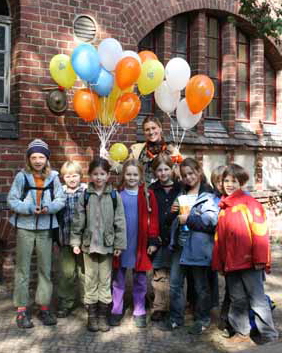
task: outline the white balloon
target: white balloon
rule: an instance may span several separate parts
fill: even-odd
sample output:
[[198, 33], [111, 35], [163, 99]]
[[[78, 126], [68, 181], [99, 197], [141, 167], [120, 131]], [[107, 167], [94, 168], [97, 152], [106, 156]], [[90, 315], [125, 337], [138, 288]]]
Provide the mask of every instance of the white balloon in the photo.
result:
[[140, 64], [141, 66], [141, 59], [137, 53], [138, 52], [135, 52], [131, 50], [124, 50], [122, 54], [120, 60], [124, 58], [125, 57], [132, 57], [136, 59]]
[[190, 78], [191, 72], [190, 67], [186, 60], [182, 58], [177, 57], [172, 59], [167, 63], [167, 64], [165, 68], [165, 76], [168, 84], [172, 90], [181, 90], [186, 86], [188, 81]]
[[157, 104], [159, 108], [163, 111], [167, 113], [171, 113], [175, 110], [180, 99], [180, 91], [172, 91], [166, 81], [163, 81], [159, 87], [157, 87], [154, 93], [154, 97]]
[[122, 55], [122, 47], [120, 43], [116, 39], [112, 38], [107, 38], [103, 40], [102, 40], [98, 47], [98, 52], [100, 57], [100, 61], [106, 70], [111, 71], [115, 69], [117, 63], [120, 59]]
[[178, 103], [176, 111], [176, 115], [178, 124], [185, 130], [193, 128], [200, 120], [202, 115], [202, 111], [196, 114], [193, 114], [190, 110], [188, 106], [185, 98]]

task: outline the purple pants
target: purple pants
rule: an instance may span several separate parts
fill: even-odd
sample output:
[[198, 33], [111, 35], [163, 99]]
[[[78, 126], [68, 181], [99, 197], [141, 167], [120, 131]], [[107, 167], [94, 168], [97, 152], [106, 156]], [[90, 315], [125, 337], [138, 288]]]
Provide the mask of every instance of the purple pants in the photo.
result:
[[[146, 272], [137, 272], [133, 270], [133, 303], [134, 307], [133, 314], [134, 316], [138, 316], [146, 314], [145, 305], [145, 298], [147, 290], [147, 281]], [[123, 309], [124, 301], [123, 301], [126, 284], [125, 282], [126, 276], [126, 268], [120, 268], [114, 272], [113, 281], [113, 291], [112, 295], [113, 301], [113, 305], [111, 313], [114, 314], [123, 314]]]

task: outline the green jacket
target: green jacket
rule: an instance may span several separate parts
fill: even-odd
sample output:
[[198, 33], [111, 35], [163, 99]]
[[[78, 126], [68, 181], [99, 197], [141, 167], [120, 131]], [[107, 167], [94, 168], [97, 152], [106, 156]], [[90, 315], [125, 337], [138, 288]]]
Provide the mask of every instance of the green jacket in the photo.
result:
[[[87, 190], [89, 197], [86, 207], [85, 206], [85, 202], [84, 193], [80, 196], [71, 227], [70, 246], [80, 246], [83, 252], [90, 253], [90, 247], [92, 238], [96, 232], [96, 236], [99, 250], [96, 252], [107, 253], [113, 253], [113, 249], [126, 250], [126, 228], [124, 210], [122, 200], [118, 192], [116, 192], [116, 209], [114, 210], [113, 202], [111, 194], [112, 189], [112, 185], [107, 185], [102, 195], [98, 195], [95, 191], [92, 183], [89, 183]], [[101, 210], [100, 214], [96, 213], [99, 208]], [[99, 227], [96, 226], [98, 222]]]

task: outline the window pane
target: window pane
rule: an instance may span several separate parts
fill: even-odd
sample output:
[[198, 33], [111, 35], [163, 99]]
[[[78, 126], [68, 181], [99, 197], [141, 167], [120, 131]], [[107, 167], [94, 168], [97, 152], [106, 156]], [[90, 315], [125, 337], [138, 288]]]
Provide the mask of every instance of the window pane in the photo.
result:
[[209, 22], [208, 35], [214, 37], [218, 38], [218, 20], [214, 18], [209, 18]]
[[267, 103], [274, 103], [275, 101], [275, 88], [272, 86], [267, 86], [265, 87], [266, 91], [265, 100]]
[[216, 60], [210, 59], [209, 62], [209, 76], [213, 77], [217, 77], [218, 73], [218, 61]]
[[0, 53], [0, 77], [4, 77], [4, 66], [5, 58], [4, 53]]
[[147, 35], [147, 36], [140, 41], [139, 47], [142, 48], [144, 47], [149, 50], [149, 49], [153, 48], [153, 36], [150, 34]]
[[248, 92], [247, 87], [248, 87], [247, 85], [243, 83], [239, 83], [237, 93], [238, 94], [237, 99], [240, 101], [247, 101], [248, 97]]
[[152, 111], [152, 94], [144, 96], [141, 96], [141, 112], [144, 113], [151, 113]]
[[216, 79], [212, 79], [214, 86], [214, 97], [218, 97], [219, 95], [219, 86], [220, 84], [218, 80]]
[[187, 17], [185, 16], [178, 16], [176, 19], [176, 30], [178, 31], [187, 32]]
[[210, 57], [217, 58], [218, 56], [218, 41], [219, 40], [210, 38], [208, 39], [209, 43], [209, 52], [208, 56]]
[[238, 77], [239, 81], [244, 82], [248, 81], [247, 80], [247, 65], [245, 64], [238, 64]]
[[247, 43], [247, 39], [245, 35], [241, 32], [239, 30], [239, 34], [238, 38], [240, 43]]
[[219, 113], [218, 115], [218, 101], [217, 99], [213, 99], [210, 104], [209, 103], [207, 115], [211, 118], [212, 117], [214, 118], [218, 117]]
[[247, 117], [247, 103], [243, 102], [239, 102], [238, 105], [238, 107], [237, 118], [242, 120], [245, 119], [246, 121]]
[[185, 33], [177, 33], [176, 47], [176, 51], [179, 52], [185, 52], [186, 54], [187, 48], [187, 34]]
[[0, 79], [0, 104], [4, 103], [4, 80], [2, 79]]
[[5, 28], [4, 26], [0, 26], [0, 50], [5, 50]]
[[247, 53], [247, 47], [248, 46], [239, 44], [239, 49], [238, 47], [239, 53], [239, 61], [242, 62], [247, 62], [248, 58]]
[[268, 121], [274, 121], [275, 119], [274, 110], [272, 105], [266, 105], [265, 120]]

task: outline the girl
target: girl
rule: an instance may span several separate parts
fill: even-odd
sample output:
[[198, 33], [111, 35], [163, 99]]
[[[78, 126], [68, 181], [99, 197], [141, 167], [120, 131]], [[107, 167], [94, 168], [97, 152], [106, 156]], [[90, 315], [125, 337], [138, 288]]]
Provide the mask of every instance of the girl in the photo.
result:
[[88, 322], [87, 326], [88, 330], [94, 332], [100, 330], [104, 332], [109, 331], [109, 326], [107, 320], [107, 309], [112, 300], [110, 284], [111, 284], [112, 255], [119, 256], [126, 246], [125, 222], [122, 201], [118, 193], [112, 189], [112, 186], [108, 183], [110, 167], [108, 161], [99, 157], [95, 157], [89, 166], [89, 170], [90, 182], [85, 192], [80, 196], [74, 217], [72, 226], [70, 244], [73, 248], [73, 252], [78, 255], [82, 249], [84, 258], [85, 272], [85, 287], [84, 302], [88, 307]]
[[159, 213], [159, 222], [161, 245], [154, 258], [153, 263], [153, 274], [152, 285], [154, 293], [153, 309], [153, 313], [151, 317], [152, 321], [160, 321], [166, 318], [169, 307], [169, 284], [170, 262], [171, 253], [168, 248], [170, 240], [170, 229], [167, 220], [172, 203], [180, 192], [180, 183], [176, 179], [174, 173], [174, 164], [171, 159], [167, 154], [161, 153], [154, 160], [152, 166], [157, 181], [150, 186], [154, 193], [157, 200]]
[[40, 312], [39, 317], [44, 325], [56, 325], [56, 319], [49, 309], [52, 292], [52, 285], [50, 277], [51, 268], [52, 244], [51, 230], [58, 227], [57, 220], [55, 214], [64, 206], [65, 200], [62, 187], [59, 180], [57, 172], [51, 170], [49, 161], [50, 153], [48, 146], [45, 142], [39, 139], [35, 139], [28, 146], [26, 154], [26, 167], [17, 174], [10, 190], [7, 201], [10, 209], [16, 213], [11, 217], [11, 222], [16, 228], [17, 233], [16, 262], [14, 292], [14, 303], [17, 308], [17, 316], [16, 320], [19, 328], [32, 328], [33, 326], [30, 316], [27, 312], [27, 307], [29, 303], [29, 291], [30, 269], [31, 259], [34, 246], [36, 246], [37, 260], [38, 281], [35, 302], [40, 305]]
[[157, 249], [159, 231], [158, 220], [158, 212], [156, 200], [152, 191], [147, 191], [142, 183], [143, 181], [143, 169], [139, 162], [133, 159], [129, 159], [124, 164], [122, 174], [122, 187], [121, 196], [125, 211], [127, 235], [127, 250], [123, 252], [118, 262], [113, 265], [115, 269], [113, 283], [113, 308], [112, 306], [110, 325], [115, 326], [120, 325], [124, 308], [123, 307], [123, 300], [125, 289], [125, 278], [127, 269], [133, 269], [133, 301], [134, 307], [133, 314], [134, 322], [137, 327], [146, 327], [146, 319], [145, 298], [147, 290], [146, 271], [151, 270], [152, 266], [149, 256], [153, 254]]
[[210, 323], [211, 295], [211, 291], [209, 278], [211, 270], [210, 264], [213, 241], [213, 234], [217, 219], [217, 209], [212, 192], [212, 188], [207, 184], [205, 176], [199, 163], [195, 160], [191, 158], [186, 158], [180, 165], [180, 170], [184, 186], [181, 197], [180, 195], [173, 204], [171, 209], [174, 215], [178, 215], [172, 225], [172, 231], [171, 246], [173, 250], [172, 256], [170, 286], [170, 320], [166, 326], [168, 330], [184, 325], [184, 312], [185, 308], [183, 290], [184, 277], [187, 276], [188, 282], [188, 288], [190, 288], [190, 304], [193, 304], [195, 309], [194, 316], [195, 324], [188, 328], [188, 332], [192, 334], [201, 334], [204, 328], [208, 327]]
[[262, 342], [276, 341], [278, 334], [274, 327], [271, 311], [266, 298], [263, 285], [264, 270], [269, 267], [270, 257], [269, 241], [265, 213], [262, 205], [249, 195], [242, 190], [242, 186], [247, 182], [249, 177], [247, 173], [241, 166], [235, 164], [231, 164], [223, 171], [223, 189], [224, 195], [219, 204], [221, 210], [219, 214], [213, 258], [212, 264], [214, 269], [219, 271], [225, 274], [229, 296], [231, 302], [228, 314], [228, 320], [236, 335], [229, 339], [228, 345], [235, 347], [240, 343], [244, 343], [248, 345], [253, 344], [250, 338], [249, 309], [250, 307], [255, 315], [257, 328], [262, 338]]

